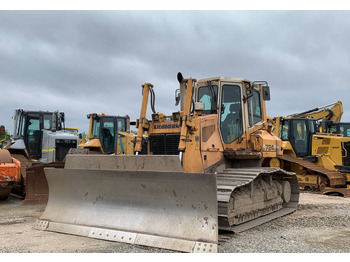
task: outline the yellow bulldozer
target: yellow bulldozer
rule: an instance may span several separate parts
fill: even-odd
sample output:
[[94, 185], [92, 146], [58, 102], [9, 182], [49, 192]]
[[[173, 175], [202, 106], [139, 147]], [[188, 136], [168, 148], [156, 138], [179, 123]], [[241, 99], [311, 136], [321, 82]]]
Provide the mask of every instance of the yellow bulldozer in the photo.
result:
[[[101, 239], [155, 247], [186, 252], [217, 252], [219, 229], [240, 232], [295, 211], [299, 200], [299, 189], [296, 174], [279, 168], [261, 167], [261, 161], [282, 155], [282, 141], [271, 132], [266, 120], [265, 100], [269, 100], [269, 88], [266, 82], [252, 82], [245, 79], [225, 77], [206, 78], [198, 81], [192, 78], [184, 79], [179, 72], [178, 77], [181, 86], [176, 100], [181, 103], [180, 110], [169, 116], [155, 111], [153, 85], [147, 82], [143, 86], [143, 96], [140, 117], [136, 122], [138, 132], [135, 149], [138, 154], [143, 150], [143, 133], [148, 130], [147, 155], [67, 155], [65, 169], [46, 168], [45, 172], [50, 186], [50, 196], [45, 211], [35, 225], [36, 229], [72, 234]], [[145, 118], [149, 95], [151, 95], [152, 121]]]
[[315, 191], [325, 194], [339, 195], [347, 197], [350, 197], [350, 173], [340, 172], [348, 169], [350, 161], [350, 138], [343, 135], [330, 128], [330, 123], [339, 123], [343, 112], [343, 104], [339, 101], [328, 105], [285, 117], [280, 117], [270, 118], [273, 128], [273, 133], [281, 138], [283, 142], [283, 156], [279, 156], [275, 159], [263, 162], [265, 166], [276, 166], [297, 173], [299, 184], [301, 189]]
[[107, 115], [103, 113], [99, 114], [93, 113], [86, 116], [89, 120], [89, 129], [87, 138], [79, 144], [79, 149], [85, 149], [89, 150], [89, 153], [110, 154], [117, 154], [134, 155], [134, 145], [133, 141], [137, 135], [130, 131], [130, 116], [123, 116]]

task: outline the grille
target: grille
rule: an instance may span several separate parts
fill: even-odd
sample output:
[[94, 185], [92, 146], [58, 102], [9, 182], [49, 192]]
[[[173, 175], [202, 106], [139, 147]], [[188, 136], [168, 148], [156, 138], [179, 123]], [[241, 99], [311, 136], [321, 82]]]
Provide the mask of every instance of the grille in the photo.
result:
[[149, 137], [150, 145], [150, 150], [151, 154], [156, 155], [177, 155], [179, 154], [178, 150], [180, 134], [163, 134], [161, 135], [152, 135]]
[[55, 144], [56, 146], [56, 157], [55, 155], [56, 161], [60, 162], [63, 161], [68, 152], [70, 148], [77, 148], [77, 140], [63, 139], [57, 139]]
[[343, 144], [343, 148], [342, 150], [343, 156], [347, 156], [345, 157], [343, 157], [343, 166], [350, 166], [350, 142], [344, 142]]

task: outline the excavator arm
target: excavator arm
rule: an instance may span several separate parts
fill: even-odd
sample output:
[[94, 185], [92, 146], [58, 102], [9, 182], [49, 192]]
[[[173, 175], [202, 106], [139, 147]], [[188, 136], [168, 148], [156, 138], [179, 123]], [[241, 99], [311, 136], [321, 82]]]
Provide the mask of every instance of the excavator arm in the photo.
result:
[[312, 118], [316, 120], [326, 120], [339, 122], [340, 121], [344, 111], [343, 110], [343, 106], [341, 101], [337, 101], [337, 102], [327, 105], [319, 107], [300, 113], [293, 114], [287, 117], [296, 118], [302, 118], [307, 117]]

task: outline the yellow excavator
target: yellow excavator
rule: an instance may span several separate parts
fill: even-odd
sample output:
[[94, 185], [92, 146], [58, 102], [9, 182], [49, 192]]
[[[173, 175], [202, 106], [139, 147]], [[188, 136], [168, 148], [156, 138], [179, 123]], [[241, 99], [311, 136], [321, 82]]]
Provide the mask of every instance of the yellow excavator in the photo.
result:
[[264, 162], [264, 166], [277, 166], [296, 173], [298, 177], [300, 188], [304, 190], [318, 191], [324, 194], [332, 194], [350, 197], [350, 174], [340, 171], [348, 169], [350, 160], [350, 138], [346, 137], [338, 133], [330, 133], [330, 129], [327, 130], [327, 126], [334, 121], [339, 122], [343, 113], [343, 104], [339, 101], [328, 105], [285, 117], [280, 117], [270, 118], [273, 128], [274, 134], [282, 139], [284, 155]]
[[[147, 155], [67, 155], [65, 169], [46, 168], [45, 172], [50, 186], [50, 196], [45, 211], [35, 225], [36, 229], [79, 235], [94, 238], [162, 248], [186, 252], [217, 252], [219, 229], [240, 232], [295, 211], [299, 200], [299, 189], [296, 174], [279, 168], [261, 167], [261, 162], [266, 158], [275, 158], [282, 154], [282, 141], [272, 133], [267, 123], [265, 103], [270, 98], [269, 88], [266, 82], [252, 82], [245, 79], [225, 77], [206, 78], [198, 81], [192, 78], [184, 79], [179, 72], [180, 89], [175, 99], [181, 103], [180, 110], [168, 116], [155, 111], [153, 85], [147, 82], [143, 86], [143, 96], [140, 117], [136, 122], [138, 132], [135, 149], [138, 154], [143, 150], [143, 133], [148, 130]], [[149, 95], [151, 96], [152, 120], [145, 118]]]
[[137, 135], [130, 131], [130, 120], [129, 116], [123, 116], [107, 115], [103, 113], [99, 114], [93, 113], [86, 116], [89, 120], [89, 130], [87, 138], [79, 144], [79, 149], [85, 149], [89, 150], [89, 153], [110, 154], [119, 154], [134, 155], [134, 145], [133, 141]]

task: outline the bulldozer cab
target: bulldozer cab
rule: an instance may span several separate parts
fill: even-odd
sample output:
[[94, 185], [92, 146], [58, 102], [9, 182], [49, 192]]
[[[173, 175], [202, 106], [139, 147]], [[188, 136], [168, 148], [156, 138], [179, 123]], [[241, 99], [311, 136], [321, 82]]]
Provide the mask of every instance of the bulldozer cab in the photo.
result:
[[118, 136], [118, 131], [122, 131], [127, 132], [127, 118], [125, 117], [117, 116], [95, 115], [93, 117], [92, 133], [92, 137], [96, 139], [100, 139], [101, 145], [103, 149], [104, 153], [109, 154], [117, 152]]
[[316, 121], [314, 119], [302, 118], [293, 118], [289, 119], [282, 119], [281, 121], [280, 128], [279, 133], [280, 131], [280, 136], [283, 141], [290, 141], [290, 142], [297, 157], [305, 157], [311, 155], [313, 134], [314, 135], [317, 129], [316, 125]]
[[30, 111], [16, 110], [15, 117], [15, 127], [14, 138], [18, 139], [22, 138], [25, 144], [29, 157], [33, 159], [40, 159], [42, 155], [42, 148], [43, 130], [54, 130], [54, 131], [62, 129], [61, 115], [56, 112]]
[[[223, 143], [226, 144], [230, 144], [236, 141], [240, 144], [242, 135], [250, 128], [263, 121], [265, 116], [263, 99], [258, 84], [252, 83], [244, 79], [227, 78], [207, 79], [198, 81], [195, 93], [196, 95], [196, 102], [202, 102], [205, 108], [200, 113], [206, 115], [213, 114], [217, 114]], [[268, 96], [269, 96], [269, 90], [264, 89]]]

